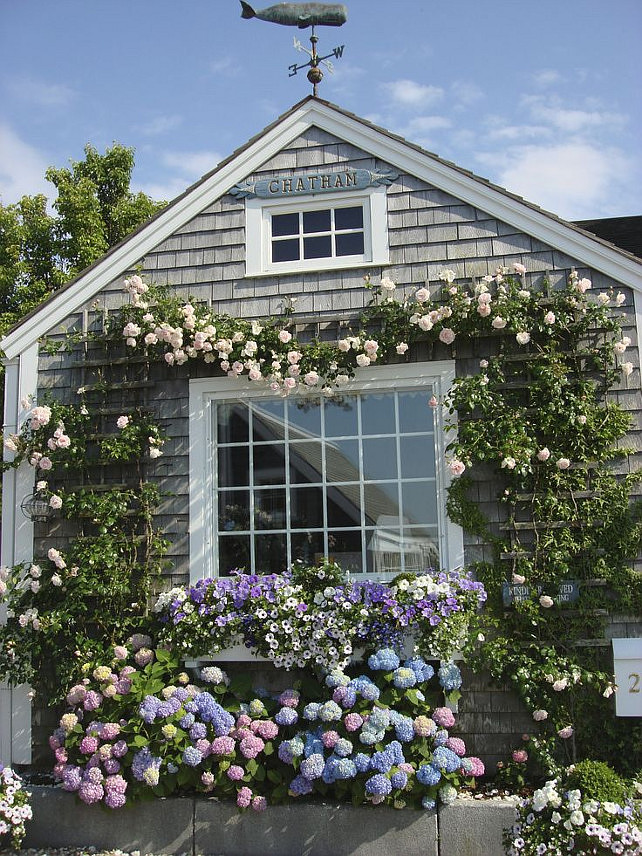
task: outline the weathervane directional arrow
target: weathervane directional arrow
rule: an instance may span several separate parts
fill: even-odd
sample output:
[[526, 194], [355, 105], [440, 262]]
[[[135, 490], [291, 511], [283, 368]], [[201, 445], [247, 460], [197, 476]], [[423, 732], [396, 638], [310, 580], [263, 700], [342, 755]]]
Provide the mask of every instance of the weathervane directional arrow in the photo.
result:
[[294, 38], [294, 49], [308, 54], [310, 58], [308, 62], [301, 64], [293, 64], [288, 67], [290, 77], [296, 75], [298, 71], [308, 67], [307, 79], [313, 84], [313, 95], [317, 96], [317, 87], [323, 76], [323, 72], [319, 66], [323, 64], [331, 74], [334, 70], [330, 57], [337, 59], [342, 57], [345, 45], [336, 46], [332, 52], [324, 56], [318, 56], [316, 48], [318, 38], [315, 33], [315, 25], [341, 26], [347, 19], [347, 10], [344, 4], [302, 3], [282, 3], [257, 11], [248, 3], [241, 0], [243, 18], [256, 18], [274, 23], [299, 27], [301, 30], [311, 26], [311, 49], [305, 48], [298, 39]]

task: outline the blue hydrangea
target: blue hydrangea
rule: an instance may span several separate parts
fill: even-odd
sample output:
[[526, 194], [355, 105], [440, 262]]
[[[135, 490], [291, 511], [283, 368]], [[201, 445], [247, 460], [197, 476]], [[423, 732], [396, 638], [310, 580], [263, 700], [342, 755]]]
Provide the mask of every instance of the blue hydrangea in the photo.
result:
[[282, 707], [276, 714], [274, 718], [277, 724], [283, 726], [289, 726], [297, 723], [298, 719], [298, 712], [292, 708], [286, 707]]
[[372, 757], [371, 762], [371, 768], [380, 772], [385, 773], [389, 772], [394, 763], [393, 754], [387, 749], [375, 752]]
[[322, 776], [323, 783], [330, 784], [336, 782], [336, 765], [339, 760], [336, 756], [332, 755], [326, 759]]
[[207, 727], [204, 723], [198, 722], [193, 724], [189, 730], [189, 735], [191, 740], [194, 741], [205, 738], [207, 735]]
[[300, 774], [307, 779], [312, 780], [322, 776], [325, 765], [325, 760], [323, 754], [315, 753], [306, 758], [301, 762], [300, 769]]
[[344, 738], [340, 738], [336, 743], [333, 750], [335, 754], [342, 758], [349, 756], [353, 750], [353, 745], [351, 741]]
[[308, 731], [305, 734], [305, 743], [304, 754], [306, 758], [314, 754], [324, 754], [324, 747], [321, 739], [318, 733]]
[[429, 664], [420, 656], [414, 656], [406, 660], [403, 665], [408, 668], [412, 669], [416, 673], [418, 683], [423, 683], [431, 680], [435, 673], [433, 667]]
[[380, 773], [379, 773], [372, 776], [366, 781], [365, 786], [366, 793], [373, 795], [382, 795], [386, 796], [392, 792], [392, 785], [390, 779], [386, 776]]
[[444, 746], [439, 746], [434, 749], [431, 764], [443, 771], [447, 773], [452, 773], [459, 769], [461, 765], [461, 759], [450, 749]]
[[473, 764], [470, 758], [464, 757], [460, 759], [460, 764], [462, 772], [467, 775], [471, 775], [473, 768]]
[[394, 650], [390, 648], [383, 648], [378, 651], [369, 657], [368, 662], [369, 668], [373, 670], [391, 671], [396, 670], [400, 663], [400, 661]]
[[370, 767], [371, 756], [365, 753], [358, 753], [354, 756], [353, 761], [358, 772], [362, 773], [368, 771]]
[[139, 704], [139, 714], [145, 723], [152, 724], [155, 720], [158, 714], [158, 709], [160, 704], [160, 700], [154, 696], [149, 695], [144, 697], [143, 701]]
[[195, 721], [195, 717], [193, 713], [186, 713], [179, 721], [180, 726], [185, 729], [189, 729], [193, 725]]
[[131, 768], [134, 776], [138, 781], [145, 781], [145, 772], [150, 769], [156, 771], [160, 770], [161, 763], [161, 758], [154, 757], [151, 753], [148, 747], [144, 747], [135, 754], [132, 760], [132, 764]]
[[433, 742], [436, 747], [440, 747], [444, 746], [449, 737], [449, 732], [445, 729], [439, 729], [434, 735]]
[[440, 770], [430, 764], [422, 764], [417, 771], [417, 780], [422, 784], [428, 786], [432, 786], [437, 785], [441, 778], [441, 774]]
[[312, 784], [310, 780], [301, 775], [297, 775], [292, 781], [289, 786], [290, 793], [296, 796], [300, 796], [310, 794], [313, 788]]
[[381, 732], [371, 728], [370, 729], [364, 726], [361, 731], [359, 738], [361, 743], [367, 746], [373, 746], [383, 740], [386, 732]]
[[335, 669], [328, 674], [325, 679], [326, 686], [333, 689], [339, 686], [347, 686], [350, 682], [350, 678], [343, 672], [341, 670]]
[[422, 807], [427, 810], [432, 810], [435, 808], [436, 804], [435, 800], [425, 795], [422, 799]]
[[374, 701], [378, 700], [380, 693], [379, 689], [366, 675], [361, 675], [350, 682], [351, 686], [365, 699], [370, 701]]
[[416, 674], [412, 669], [404, 667], [398, 667], [393, 673], [393, 682], [394, 686], [400, 689], [407, 689], [414, 686], [417, 682], [417, 678]]
[[397, 771], [391, 775], [390, 780], [393, 787], [397, 789], [402, 789], [406, 787], [408, 780], [407, 774], [403, 771]]
[[415, 738], [413, 719], [406, 716], [400, 716], [393, 722], [397, 739], [402, 742], [410, 742]]
[[216, 736], [223, 736], [228, 734], [234, 728], [235, 722], [234, 717], [229, 713], [207, 692], [203, 692], [195, 697], [194, 701], [196, 708], [201, 718], [204, 722], [209, 722], [213, 725]]
[[405, 759], [403, 753], [403, 749], [401, 745], [398, 741], [394, 740], [388, 744], [386, 748], [393, 760], [394, 765], [398, 765], [404, 763]]
[[344, 780], [354, 778], [357, 774], [357, 769], [355, 763], [349, 758], [344, 757], [337, 760], [336, 764], [334, 766], [334, 772], [336, 779]]
[[302, 715], [305, 720], [310, 721], [314, 721], [318, 720], [320, 704], [315, 702], [311, 702], [304, 707]]
[[187, 746], [183, 752], [182, 759], [185, 764], [191, 767], [197, 766], [203, 759], [202, 753], [194, 746]]
[[390, 710], [383, 708], [374, 708], [367, 723], [371, 728], [379, 730], [384, 730], [390, 726]]
[[462, 686], [462, 677], [459, 668], [452, 662], [448, 663], [445, 663], [439, 668], [438, 677], [440, 685], [447, 691], [458, 689]]

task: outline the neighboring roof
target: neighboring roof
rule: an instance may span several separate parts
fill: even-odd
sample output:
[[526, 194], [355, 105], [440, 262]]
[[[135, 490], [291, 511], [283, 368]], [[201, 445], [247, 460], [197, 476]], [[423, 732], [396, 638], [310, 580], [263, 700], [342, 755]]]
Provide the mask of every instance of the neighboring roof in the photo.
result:
[[8, 360], [17, 356], [114, 280], [124, 275], [141, 259], [159, 244], [313, 126], [324, 130], [404, 172], [438, 188], [570, 256], [580, 265], [599, 271], [642, 292], [642, 266], [640, 259], [528, 202], [498, 186], [340, 108], [315, 96], [307, 96], [231, 155], [143, 225], [27, 316], [5, 336], [1, 343]]
[[637, 216], [619, 217], [579, 221], [575, 221], [575, 225], [642, 259], [642, 214]]

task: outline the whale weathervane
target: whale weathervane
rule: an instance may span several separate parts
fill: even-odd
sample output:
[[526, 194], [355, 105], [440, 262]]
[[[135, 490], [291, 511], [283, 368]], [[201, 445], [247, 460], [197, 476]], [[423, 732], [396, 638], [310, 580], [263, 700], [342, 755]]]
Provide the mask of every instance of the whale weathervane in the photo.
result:
[[241, 17], [245, 19], [256, 18], [260, 20], [287, 26], [295, 26], [301, 29], [311, 27], [310, 41], [312, 46], [311, 50], [304, 47], [295, 36], [294, 48], [311, 56], [309, 61], [300, 65], [294, 64], [289, 66], [289, 76], [295, 76], [300, 69], [309, 68], [307, 78], [313, 85], [313, 95], [317, 96], [317, 87], [324, 75], [319, 65], [323, 64], [331, 74], [334, 69], [329, 57], [341, 58], [345, 45], [336, 46], [331, 53], [325, 56], [318, 56], [316, 48], [318, 40], [314, 29], [316, 25], [331, 26], [340, 26], [347, 21], [347, 9], [344, 4], [304, 3], [281, 3], [256, 11], [249, 3], [240, 0], [242, 8]]

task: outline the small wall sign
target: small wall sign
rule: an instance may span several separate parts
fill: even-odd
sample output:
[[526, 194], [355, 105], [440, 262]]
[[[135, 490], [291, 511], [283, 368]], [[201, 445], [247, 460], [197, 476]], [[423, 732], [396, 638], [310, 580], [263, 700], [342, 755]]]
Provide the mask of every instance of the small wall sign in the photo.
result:
[[[513, 604], [529, 600], [533, 595], [540, 596], [544, 588], [539, 585], [533, 588], [525, 585], [513, 584], [505, 582], [502, 589], [503, 604], [507, 607]], [[554, 599], [557, 604], [571, 603], [577, 601], [579, 597], [579, 584], [577, 580], [565, 580], [559, 584], [558, 593]]]
[[642, 717], [642, 638], [612, 639], [615, 681], [618, 688], [616, 695], [616, 716], [621, 717]]
[[362, 190], [370, 186], [389, 185], [398, 177], [398, 173], [387, 170], [375, 171], [364, 169], [350, 169], [341, 171], [317, 173], [313, 175], [296, 175], [282, 176], [254, 181], [249, 179], [234, 186], [228, 193], [238, 198], [258, 197], [263, 198], [275, 198], [355, 190]]

